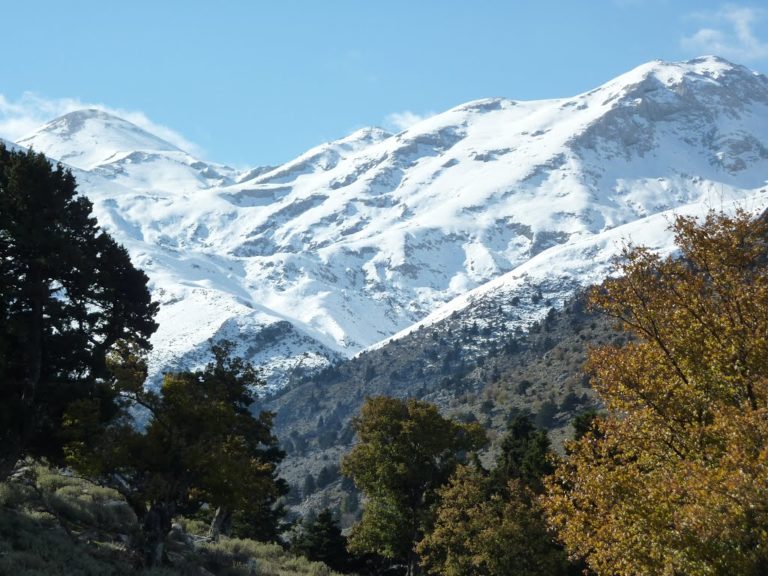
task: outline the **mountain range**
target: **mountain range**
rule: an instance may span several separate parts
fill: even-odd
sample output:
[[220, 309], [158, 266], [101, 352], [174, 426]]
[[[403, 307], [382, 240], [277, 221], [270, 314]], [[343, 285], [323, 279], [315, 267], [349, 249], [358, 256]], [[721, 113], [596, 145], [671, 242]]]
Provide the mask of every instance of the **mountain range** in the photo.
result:
[[470, 102], [429, 118], [395, 135], [376, 127], [359, 130], [342, 139], [319, 146], [282, 165], [241, 169], [205, 162], [125, 120], [99, 110], [78, 110], [57, 118], [17, 142], [71, 166], [101, 225], [128, 249], [135, 264], [147, 272], [160, 309], [151, 365], [152, 374], [205, 362], [211, 339], [235, 339], [238, 352], [261, 366], [272, 388], [280, 388], [309, 373], [458, 314], [482, 326], [490, 310], [505, 309], [505, 330], [524, 329], [567, 301], [578, 289], [610, 275], [610, 261], [626, 242], [646, 244], [666, 254], [673, 249], [668, 226], [675, 213], [702, 214], [711, 209], [764, 210], [768, 205], [768, 77], [713, 56], [676, 63], [657, 61], [644, 64], [586, 93], [560, 99], [529, 101], [492, 98]]

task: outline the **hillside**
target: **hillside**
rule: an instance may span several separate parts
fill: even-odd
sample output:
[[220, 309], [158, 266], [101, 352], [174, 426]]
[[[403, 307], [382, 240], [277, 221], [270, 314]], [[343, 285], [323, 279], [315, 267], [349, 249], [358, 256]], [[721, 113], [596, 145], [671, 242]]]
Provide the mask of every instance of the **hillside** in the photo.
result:
[[[600, 408], [582, 370], [588, 347], [623, 342], [627, 336], [617, 331], [613, 321], [586, 309], [583, 294], [567, 302], [557, 310], [544, 292], [531, 297], [550, 310], [542, 321], [532, 325], [529, 330], [506, 331], [501, 329], [523, 300], [511, 302], [503, 308], [494, 310], [485, 318], [489, 321], [481, 328], [476, 316], [460, 313], [371, 350], [286, 388], [266, 401], [262, 407], [277, 411], [276, 430], [288, 455], [279, 472], [293, 487], [289, 502], [300, 513], [338, 505], [346, 512], [345, 521], [350, 523], [358, 509], [350, 509], [352, 487], [338, 475], [339, 461], [355, 440], [350, 420], [355, 416], [366, 397], [380, 395], [420, 398], [436, 404], [447, 415], [465, 421], [479, 421], [488, 431], [492, 443], [484, 458], [490, 459], [508, 423], [517, 415], [529, 414], [537, 425], [549, 430], [555, 448], [561, 451], [563, 440], [572, 434], [570, 423], [576, 414]], [[310, 474], [315, 490], [308, 494], [304, 486]]]

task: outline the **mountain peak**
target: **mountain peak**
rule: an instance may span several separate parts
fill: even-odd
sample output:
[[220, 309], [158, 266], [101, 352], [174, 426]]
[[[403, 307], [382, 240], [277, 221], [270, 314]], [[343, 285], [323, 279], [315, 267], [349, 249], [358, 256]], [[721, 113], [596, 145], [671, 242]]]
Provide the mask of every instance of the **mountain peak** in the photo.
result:
[[353, 132], [345, 137], [318, 145], [292, 160], [278, 167], [267, 171], [257, 170], [240, 181], [245, 181], [251, 179], [261, 182], [284, 183], [293, 181], [296, 177], [318, 172], [325, 172], [337, 166], [340, 161], [349, 156], [360, 152], [391, 137], [391, 133], [379, 127], [364, 127]]
[[719, 83], [729, 78], [752, 79], [760, 75], [743, 66], [737, 65], [719, 56], [710, 55], [679, 62], [672, 62], [661, 60], [654, 60], [641, 65], [609, 82], [604, 86], [615, 85], [634, 85], [649, 79], [655, 80], [667, 87], [672, 87], [688, 82], [697, 82]]
[[763, 209], [768, 203], [768, 193], [763, 193], [768, 162], [768, 78], [714, 56], [682, 62], [651, 61], [591, 91], [566, 98], [530, 101], [489, 98], [470, 102], [432, 116], [393, 136], [378, 128], [365, 128], [314, 148], [278, 167], [254, 169], [241, 177], [194, 160], [171, 145], [121, 119], [99, 110], [80, 110], [53, 121], [32, 137], [35, 148], [74, 164], [96, 166], [80, 187], [91, 199], [100, 224], [128, 248], [136, 262], [150, 276], [160, 308], [152, 373], [205, 361], [209, 339], [237, 339], [250, 359], [265, 364], [271, 382], [281, 384], [299, 377], [303, 371], [356, 352], [413, 325], [418, 326], [439, 308], [449, 315], [476, 302], [492, 311], [517, 296], [505, 326], [522, 328], [560, 302], [579, 286], [600, 281], [623, 239], [666, 247], [668, 219], [674, 210], [701, 210], [733, 200]]
[[82, 169], [90, 170], [123, 152], [146, 151], [181, 152], [179, 148], [129, 121], [99, 109], [89, 108], [70, 112], [52, 120], [28, 136], [18, 141], [20, 145], [45, 151], [47, 155]]
[[392, 133], [377, 126], [370, 126], [361, 128], [342, 138], [333, 143], [341, 144], [362, 142], [369, 143], [375, 143], [386, 139], [392, 136]]

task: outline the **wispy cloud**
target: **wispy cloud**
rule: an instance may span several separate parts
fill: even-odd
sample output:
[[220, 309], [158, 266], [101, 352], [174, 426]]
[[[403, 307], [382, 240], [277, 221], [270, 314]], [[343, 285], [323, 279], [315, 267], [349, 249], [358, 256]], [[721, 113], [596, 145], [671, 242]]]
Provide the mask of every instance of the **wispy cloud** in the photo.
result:
[[48, 99], [27, 91], [18, 100], [11, 100], [0, 93], [0, 136], [11, 141], [16, 141], [30, 134], [43, 125], [61, 115], [77, 110], [88, 108], [97, 109], [120, 117], [196, 156], [202, 156], [203, 152], [200, 147], [185, 138], [177, 132], [167, 127], [152, 121], [142, 112], [117, 109], [100, 104], [87, 103], [75, 98]]
[[401, 131], [411, 127], [413, 125], [434, 115], [434, 112], [430, 112], [423, 114], [418, 114], [406, 109], [405, 111], [397, 112], [389, 114], [385, 119], [385, 126], [396, 130]]
[[765, 11], [757, 8], [729, 4], [714, 12], [693, 14], [692, 17], [702, 22], [703, 26], [690, 36], [682, 38], [681, 45], [683, 49], [696, 55], [707, 54], [713, 54], [740, 61], [752, 61], [768, 59], [768, 42], [762, 41], [755, 32], [755, 24], [765, 16]]

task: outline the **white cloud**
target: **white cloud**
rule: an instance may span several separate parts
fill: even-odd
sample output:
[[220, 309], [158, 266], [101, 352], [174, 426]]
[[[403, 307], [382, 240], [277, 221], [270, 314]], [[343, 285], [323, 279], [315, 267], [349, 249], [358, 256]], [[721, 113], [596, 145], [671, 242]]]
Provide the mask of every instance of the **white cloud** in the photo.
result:
[[718, 55], [739, 61], [751, 61], [768, 59], [768, 43], [761, 40], [755, 33], [755, 24], [764, 16], [764, 11], [756, 8], [727, 4], [716, 12], [696, 14], [692, 16], [708, 24], [689, 36], [682, 38], [681, 45], [683, 49], [697, 55], [708, 54]]
[[396, 112], [388, 115], [385, 120], [385, 126], [389, 128], [393, 128], [399, 131], [405, 130], [417, 123], [434, 115], [434, 112], [430, 112], [423, 114], [418, 114], [408, 110], [404, 111]]
[[117, 116], [126, 120], [192, 154], [199, 157], [203, 155], [203, 151], [176, 131], [152, 121], [142, 112], [114, 109], [101, 104], [86, 103], [74, 98], [48, 99], [27, 91], [17, 100], [13, 101], [0, 94], [0, 137], [12, 141], [16, 141], [30, 134], [43, 125], [61, 115], [77, 110], [89, 108], [97, 109]]

